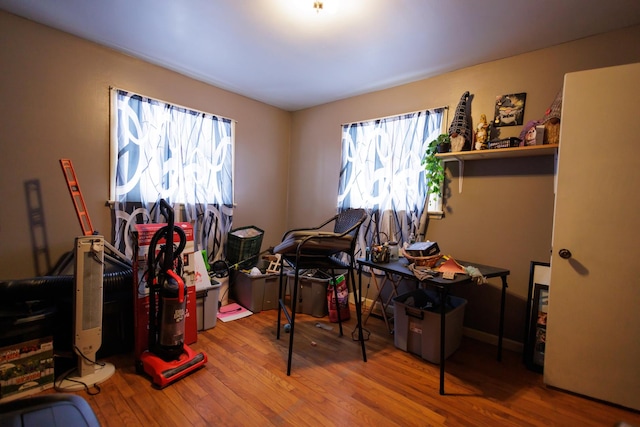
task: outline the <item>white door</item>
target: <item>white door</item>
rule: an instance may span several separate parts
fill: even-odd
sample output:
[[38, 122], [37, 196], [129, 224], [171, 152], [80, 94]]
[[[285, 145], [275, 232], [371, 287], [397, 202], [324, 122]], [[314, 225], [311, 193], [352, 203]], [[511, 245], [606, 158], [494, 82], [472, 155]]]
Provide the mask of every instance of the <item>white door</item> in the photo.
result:
[[640, 411], [640, 63], [625, 66], [571, 73], [565, 76], [557, 177], [550, 287], [544, 368], [544, 380], [546, 384]]

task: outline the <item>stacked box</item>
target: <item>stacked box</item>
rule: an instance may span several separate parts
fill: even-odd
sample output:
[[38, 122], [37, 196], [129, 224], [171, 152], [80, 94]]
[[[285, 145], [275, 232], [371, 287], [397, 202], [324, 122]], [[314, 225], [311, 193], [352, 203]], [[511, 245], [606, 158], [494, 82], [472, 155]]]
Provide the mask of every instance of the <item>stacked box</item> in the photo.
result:
[[216, 277], [215, 280], [220, 283], [219, 296], [219, 302], [222, 307], [230, 303], [228, 302], [229, 296], [229, 276], [225, 276], [223, 277]]
[[[440, 302], [437, 293], [422, 289], [418, 289], [394, 298], [394, 343], [397, 348], [420, 356], [428, 361], [436, 364], [440, 364], [440, 327], [441, 323]], [[467, 301], [459, 297], [448, 296], [447, 311], [445, 315], [445, 360], [459, 348], [461, 342], [464, 316], [464, 311]]]
[[53, 342], [53, 337], [44, 337], [0, 348], [0, 402], [8, 401], [34, 394], [53, 387], [54, 377]]
[[231, 288], [232, 292], [231, 298], [247, 309], [255, 313], [265, 310], [278, 309], [279, 273], [260, 274], [254, 275], [248, 274], [243, 271], [235, 271]]
[[196, 251], [188, 255], [189, 265], [184, 266], [184, 276], [188, 278], [195, 286], [196, 308], [195, 315], [196, 319], [197, 331], [201, 331], [215, 327], [217, 319], [219, 293], [221, 285], [211, 277], [207, 268], [206, 255], [203, 251]]
[[[135, 359], [139, 360], [143, 352], [147, 350], [149, 330], [149, 289], [147, 285], [147, 264], [149, 245], [155, 233], [168, 224], [137, 224], [133, 233], [134, 241], [133, 269], [134, 291], [134, 327], [135, 331], [134, 350]], [[187, 291], [187, 304], [185, 316], [185, 323], [184, 344], [189, 345], [195, 343], [197, 339], [196, 298], [195, 275], [186, 273], [183, 278]], [[194, 242], [193, 227], [189, 222], [177, 222], [173, 226], [182, 228], [186, 236], [187, 242], [181, 255], [186, 272], [190, 269], [193, 262]], [[159, 240], [156, 248], [157, 252], [165, 242], [164, 238]], [[174, 232], [173, 243], [179, 242], [179, 235]]]
[[[298, 300], [296, 306], [296, 313], [301, 313], [310, 315], [316, 317], [323, 317], [328, 315], [328, 311], [327, 290], [330, 278], [317, 277], [314, 275], [300, 274], [298, 280]], [[295, 272], [288, 272], [288, 289], [292, 290], [295, 282]]]
[[405, 249], [407, 253], [411, 256], [416, 257], [426, 257], [435, 255], [441, 252], [437, 243], [437, 242], [426, 241], [424, 242], [417, 242], [410, 245]]

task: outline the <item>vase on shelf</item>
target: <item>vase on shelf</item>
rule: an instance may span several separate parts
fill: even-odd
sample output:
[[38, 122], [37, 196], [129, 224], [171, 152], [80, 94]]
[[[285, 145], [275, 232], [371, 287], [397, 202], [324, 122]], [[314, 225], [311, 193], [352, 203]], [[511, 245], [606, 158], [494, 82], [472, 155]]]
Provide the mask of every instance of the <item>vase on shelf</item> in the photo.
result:
[[438, 153], [445, 153], [449, 152], [451, 148], [451, 144], [449, 143], [440, 143], [442, 144], [438, 144], [437, 149]]

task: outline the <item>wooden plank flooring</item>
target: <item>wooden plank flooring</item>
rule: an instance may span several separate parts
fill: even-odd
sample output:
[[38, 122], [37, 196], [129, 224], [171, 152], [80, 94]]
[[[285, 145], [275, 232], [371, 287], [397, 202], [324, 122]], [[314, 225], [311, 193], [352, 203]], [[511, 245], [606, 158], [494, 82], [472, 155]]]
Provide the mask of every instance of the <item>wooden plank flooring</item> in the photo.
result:
[[[276, 310], [270, 310], [228, 323], [218, 321], [216, 327], [198, 334], [198, 343], [191, 348], [208, 353], [209, 361], [204, 368], [161, 390], [155, 389], [148, 378], [136, 373], [132, 355], [119, 355], [109, 359], [117, 368], [116, 374], [102, 385], [100, 394], [92, 396], [79, 392], [91, 405], [103, 426], [364, 426], [612, 426], [621, 421], [640, 427], [640, 413], [546, 387], [541, 376], [525, 368], [518, 353], [505, 351], [502, 362], [496, 362], [496, 347], [465, 338], [460, 349], [447, 360], [446, 396], [438, 395], [439, 366], [397, 349], [382, 320], [371, 317], [365, 326], [371, 333], [366, 345], [368, 361], [363, 363], [359, 343], [350, 337], [355, 325], [355, 316], [345, 324], [345, 336], [338, 337], [338, 324], [328, 323], [328, 318], [319, 319], [301, 314], [297, 316], [292, 375], [286, 377], [286, 360], [289, 335], [283, 333], [280, 340], [275, 340]], [[334, 327], [330, 331], [314, 326], [319, 322]]]

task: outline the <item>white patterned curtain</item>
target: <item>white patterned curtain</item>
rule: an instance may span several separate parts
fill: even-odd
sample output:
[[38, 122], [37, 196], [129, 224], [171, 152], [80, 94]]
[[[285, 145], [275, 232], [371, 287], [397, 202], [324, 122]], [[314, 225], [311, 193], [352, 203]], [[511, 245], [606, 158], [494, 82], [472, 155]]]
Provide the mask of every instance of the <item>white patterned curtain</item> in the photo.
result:
[[371, 217], [364, 233], [360, 233], [360, 248], [387, 241], [395, 241], [402, 245], [413, 232], [417, 237], [421, 217], [424, 211], [427, 194], [427, 186], [422, 159], [429, 143], [441, 133], [444, 108], [440, 108], [369, 121], [343, 125], [342, 138], [342, 162], [339, 185], [338, 206], [339, 211], [350, 208], [365, 208]]
[[227, 234], [231, 228], [233, 211], [233, 173], [234, 121], [170, 104], [118, 89], [112, 89], [111, 172], [111, 199], [114, 203], [114, 234], [115, 246], [129, 257], [133, 255], [131, 235], [136, 223], [159, 223], [167, 221], [160, 215], [158, 202], [163, 198], [174, 207], [175, 221], [188, 221], [194, 225], [195, 250], [207, 249], [210, 260], [222, 258]]

